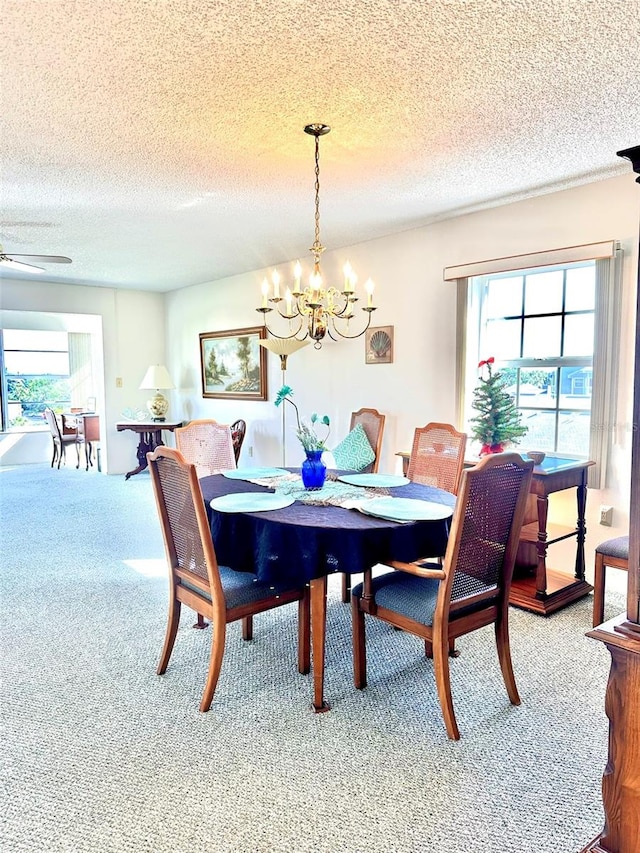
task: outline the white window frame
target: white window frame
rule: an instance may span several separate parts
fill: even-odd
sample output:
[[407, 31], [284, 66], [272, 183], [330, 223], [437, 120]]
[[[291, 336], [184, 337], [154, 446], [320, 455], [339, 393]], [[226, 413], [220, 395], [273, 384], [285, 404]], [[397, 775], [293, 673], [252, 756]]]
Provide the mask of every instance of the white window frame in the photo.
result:
[[[596, 463], [589, 471], [589, 486], [601, 489], [606, 487], [608, 460], [615, 433], [614, 415], [617, 386], [622, 250], [614, 240], [600, 243], [552, 250], [544, 252], [478, 262], [445, 268], [444, 280], [457, 282], [456, 376], [457, 390], [457, 420], [459, 429], [463, 427], [467, 402], [477, 382], [477, 366], [479, 354], [479, 338], [480, 296], [469, 283], [471, 278], [498, 273], [569, 264], [593, 259], [596, 263], [596, 294], [593, 361], [593, 382], [589, 458]], [[471, 317], [478, 317], [478, 328], [470, 327]]]

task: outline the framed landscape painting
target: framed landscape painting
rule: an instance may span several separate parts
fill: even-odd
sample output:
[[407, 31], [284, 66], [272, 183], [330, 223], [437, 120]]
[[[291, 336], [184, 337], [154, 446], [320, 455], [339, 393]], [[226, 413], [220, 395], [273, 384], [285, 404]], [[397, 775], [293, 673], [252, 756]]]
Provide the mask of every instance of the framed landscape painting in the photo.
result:
[[200, 333], [200, 346], [202, 393], [205, 398], [258, 400], [263, 401], [267, 400], [266, 350], [257, 341], [266, 338], [266, 329], [262, 326], [227, 331]]

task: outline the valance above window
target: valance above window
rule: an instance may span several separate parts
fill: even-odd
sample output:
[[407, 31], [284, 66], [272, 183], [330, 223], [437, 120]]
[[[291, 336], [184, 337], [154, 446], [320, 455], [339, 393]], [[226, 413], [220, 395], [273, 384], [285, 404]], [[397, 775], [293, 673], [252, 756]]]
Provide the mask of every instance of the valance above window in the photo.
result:
[[543, 252], [486, 260], [448, 267], [444, 268], [444, 280], [449, 281], [497, 273], [592, 260], [607, 259], [614, 257], [616, 244], [614, 240], [597, 243], [556, 249]]

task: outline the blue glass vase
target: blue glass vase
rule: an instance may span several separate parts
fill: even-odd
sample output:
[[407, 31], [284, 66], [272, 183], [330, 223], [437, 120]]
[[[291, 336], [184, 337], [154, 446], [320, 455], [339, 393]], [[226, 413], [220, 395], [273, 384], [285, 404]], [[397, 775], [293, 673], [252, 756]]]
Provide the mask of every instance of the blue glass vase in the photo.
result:
[[305, 450], [306, 458], [302, 463], [301, 468], [301, 474], [304, 487], [308, 490], [318, 490], [322, 488], [325, 482], [326, 476], [326, 466], [321, 460], [323, 450]]

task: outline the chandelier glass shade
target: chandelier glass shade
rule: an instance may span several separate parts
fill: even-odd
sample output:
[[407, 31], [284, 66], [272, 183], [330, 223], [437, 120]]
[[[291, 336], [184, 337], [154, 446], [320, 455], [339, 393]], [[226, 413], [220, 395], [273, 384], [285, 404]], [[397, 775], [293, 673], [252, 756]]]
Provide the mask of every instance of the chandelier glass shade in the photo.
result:
[[[366, 302], [361, 308], [366, 317], [364, 327], [354, 332], [351, 327], [359, 297], [356, 290], [357, 276], [347, 261], [343, 269], [344, 279], [341, 287], [326, 286], [321, 273], [320, 258], [325, 249], [320, 240], [320, 223], [319, 200], [320, 187], [319, 172], [319, 139], [331, 130], [325, 124], [311, 124], [304, 128], [304, 132], [315, 137], [315, 238], [310, 250], [313, 257], [313, 268], [306, 287], [302, 286], [302, 267], [298, 260], [295, 265], [292, 286], [285, 286], [283, 296], [281, 290], [281, 275], [274, 269], [270, 282], [265, 278], [262, 283], [262, 303], [256, 310], [263, 314], [265, 327], [275, 338], [304, 340], [308, 338], [314, 341], [315, 348], [319, 348], [326, 335], [335, 340], [339, 338], [355, 338], [361, 336], [370, 325], [372, 312], [377, 309], [373, 303], [374, 283], [370, 278], [365, 284]], [[280, 330], [273, 329], [274, 318], [280, 324]]]

